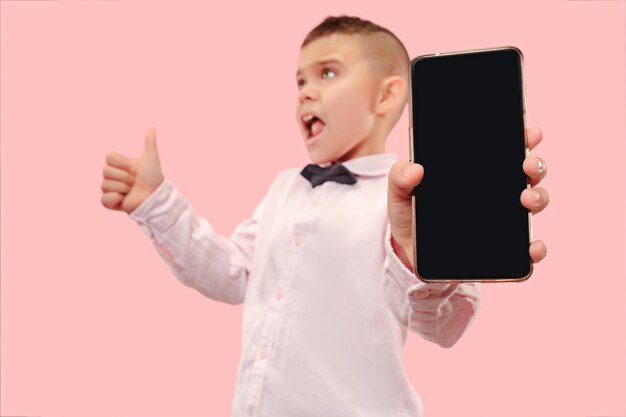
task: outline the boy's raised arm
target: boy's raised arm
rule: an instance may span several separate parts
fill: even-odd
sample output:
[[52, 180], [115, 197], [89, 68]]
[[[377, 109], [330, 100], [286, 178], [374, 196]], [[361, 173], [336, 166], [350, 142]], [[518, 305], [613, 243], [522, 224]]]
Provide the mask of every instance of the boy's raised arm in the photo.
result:
[[173, 273], [183, 284], [195, 289], [210, 299], [231, 304], [239, 304], [243, 302], [248, 277], [253, 255], [257, 226], [265, 205], [266, 198], [262, 199], [251, 217], [238, 225], [230, 238], [219, 235], [207, 220], [197, 215], [188, 201], [184, 199], [176, 187], [165, 179], [158, 189], [143, 203], [128, 216], [138, 223], [144, 232], [153, 242], [157, 251], [170, 268]]
[[229, 239], [219, 235], [208, 221], [197, 215], [175, 186], [166, 179], [161, 170], [156, 144], [155, 129], [149, 129], [146, 135], [144, 154], [139, 158], [129, 158], [115, 152], [107, 154], [102, 183], [102, 203], [106, 208], [125, 212], [140, 225], [141, 229], [153, 242], [159, 254], [182, 283], [197, 290], [209, 298], [231, 304], [238, 304], [243, 302], [247, 280], [252, 259], [258, 220], [262, 214], [265, 198], [259, 204], [251, 217], [238, 225]]

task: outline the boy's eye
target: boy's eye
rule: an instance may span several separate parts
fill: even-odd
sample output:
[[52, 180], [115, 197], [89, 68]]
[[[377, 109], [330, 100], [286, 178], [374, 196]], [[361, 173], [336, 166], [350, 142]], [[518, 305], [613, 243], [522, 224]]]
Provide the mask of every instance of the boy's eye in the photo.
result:
[[332, 78], [336, 75], [335, 71], [331, 69], [327, 68], [322, 71], [322, 74], [325, 74], [329, 72], [333, 74], [335, 74]]
[[[324, 68], [326, 69], [323, 69], [322, 74], [323, 78], [335, 78], [336, 76], [336, 72], [333, 70], [328, 68]], [[304, 80], [298, 80], [297, 83], [298, 89], [301, 89], [305, 83]], [[332, 76], [328, 77], [324, 77], [325, 74], [329, 74], [328, 73], [334, 74]]]

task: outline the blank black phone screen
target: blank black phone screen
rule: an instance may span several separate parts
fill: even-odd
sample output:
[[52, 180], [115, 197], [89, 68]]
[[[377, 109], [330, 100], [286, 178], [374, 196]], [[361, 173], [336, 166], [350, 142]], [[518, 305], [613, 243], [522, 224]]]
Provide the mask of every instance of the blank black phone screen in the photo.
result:
[[520, 195], [527, 186], [527, 177], [522, 167], [526, 154], [522, 65], [522, 57], [518, 50], [509, 48], [490, 51], [419, 57], [410, 63], [413, 161], [424, 166], [424, 179], [413, 191], [415, 199], [416, 268], [418, 275], [428, 280], [481, 280], [516, 279], [529, 276], [532, 270], [529, 252], [530, 234], [530, 211], [521, 204]]

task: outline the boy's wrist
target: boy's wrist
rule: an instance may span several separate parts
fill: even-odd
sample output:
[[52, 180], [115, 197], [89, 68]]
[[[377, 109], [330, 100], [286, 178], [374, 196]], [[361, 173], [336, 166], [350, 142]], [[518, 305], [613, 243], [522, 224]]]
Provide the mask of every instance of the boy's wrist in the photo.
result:
[[393, 234], [391, 234], [391, 245], [396, 255], [409, 270], [414, 273], [414, 269], [407, 255], [407, 253], [403, 247], [396, 242], [393, 236]]

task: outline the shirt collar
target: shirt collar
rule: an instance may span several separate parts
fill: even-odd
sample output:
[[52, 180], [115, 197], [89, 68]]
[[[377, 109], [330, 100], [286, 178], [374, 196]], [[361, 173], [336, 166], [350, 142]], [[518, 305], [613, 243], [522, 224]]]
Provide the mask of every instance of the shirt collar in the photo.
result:
[[353, 158], [342, 163], [342, 164], [354, 174], [360, 176], [369, 176], [367, 177], [387, 175], [391, 167], [397, 160], [397, 155], [394, 153], [382, 153]]

